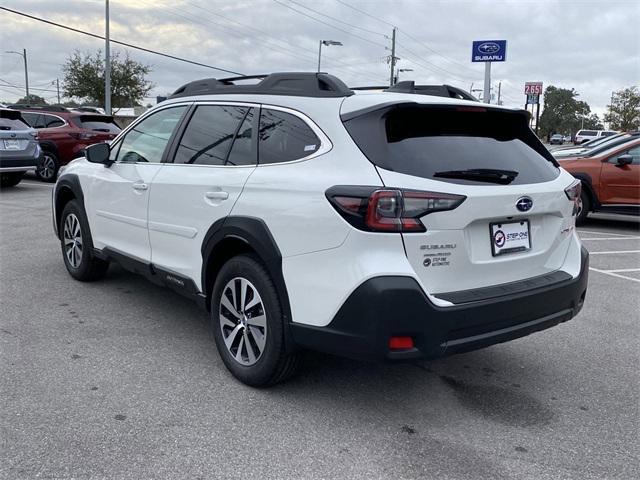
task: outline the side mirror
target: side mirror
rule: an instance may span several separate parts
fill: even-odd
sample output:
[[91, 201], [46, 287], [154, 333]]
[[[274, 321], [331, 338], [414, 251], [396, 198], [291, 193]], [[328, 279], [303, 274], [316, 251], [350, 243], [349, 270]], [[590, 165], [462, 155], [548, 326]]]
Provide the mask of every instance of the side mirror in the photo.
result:
[[113, 163], [109, 158], [110, 154], [110, 146], [105, 143], [99, 143], [90, 146], [86, 148], [85, 152], [85, 156], [88, 161], [92, 163], [100, 163], [109, 166]]
[[616, 160], [617, 166], [621, 166], [630, 165], [633, 161], [633, 156], [629, 154], [619, 156]]

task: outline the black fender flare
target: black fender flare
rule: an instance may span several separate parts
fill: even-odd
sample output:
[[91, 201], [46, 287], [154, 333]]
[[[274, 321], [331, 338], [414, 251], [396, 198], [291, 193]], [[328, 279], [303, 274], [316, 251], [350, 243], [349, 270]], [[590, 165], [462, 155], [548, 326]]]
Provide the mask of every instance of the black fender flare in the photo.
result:
[[571, 173], [573, 177], [581, 181], [583, 187], [589, 196], [592, 202], [592, 209], [600, 208], [600, 203], [598, 199], [597, 195], [593, 186], [592, 177], [588, 174], [584, 172], [574, 172], [576, 173]]
[[215, 256], [217, 248], [226, 240], [233, 239], [241, 241], [257, 255], [264, 264], [274, 282], [281, 304], [285, 321], [285, 341], [288, 348], [293, 346], [290, 325], [292, 318], [290, 304], [282, 270], [282, 255], [266, 223], [260, 218], [245, 216], [228, 216], [213, 223], [204, 237], [201, 250], [203, 260], [201, 276], [203, 293], [208, 299], [216, 279], [207, 273], [211, 258]]
[[80, 204], [82, 213], [85, 217], [84, 221], [89, 225], [88, 220], [86, 217], [86, 212], [83, 193], [79, 178], [76, 174], [67, 174], [58, 179], [53, 190], [52, 205], [52, 219], [56, 236], [60, 237], [59, 226], [60, 218], [63, 208], [61, 201], [64, 195], [69, 195], [65, 192], [70, 192]]

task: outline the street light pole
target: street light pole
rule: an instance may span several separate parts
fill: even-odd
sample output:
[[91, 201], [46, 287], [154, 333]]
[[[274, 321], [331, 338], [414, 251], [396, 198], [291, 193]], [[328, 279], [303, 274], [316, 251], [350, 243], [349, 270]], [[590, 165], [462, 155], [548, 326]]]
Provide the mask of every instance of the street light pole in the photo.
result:
[[320, 40], [319, 43], [318, 64], [317, 68], [317, 72], [321, 72], [321, 55], [322, 47], [323, 45], [328, 46], [340, 46], [344, 45], [342, 43], [338, 41], [328, 40]]
[[15, 51], [6, 51], [6, 53], [12, 53], [17, 54], [23, 57], [24, 64], [25, 80], [25, 87], [27, 103], [29, 100], [29, 89], [28, 72], [27, 57], [26, 48], [25, 50], [24, 48], [22, 53]]
[[105, 9], [105, 101], [104, 105], [106, 114], [111, 116], [111, 73], [110, 50], [110, 37], [109, 28], [110, 24], [109, 15], [109, 0], [106, 0]]

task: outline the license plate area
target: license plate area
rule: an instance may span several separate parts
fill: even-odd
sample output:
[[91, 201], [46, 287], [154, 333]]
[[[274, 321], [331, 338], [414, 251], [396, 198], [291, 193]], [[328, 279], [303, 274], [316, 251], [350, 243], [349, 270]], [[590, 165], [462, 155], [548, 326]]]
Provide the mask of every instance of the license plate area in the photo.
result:
[[490, 240], [493, 257], [507, 254], [527, 251], [531, 249], [530, 228], [529, 220], [524, 219], [513, 222], [498, 222], [490, 223]]
[[15, 139], [6, 139], [4, 140], [3, 141], [5, 150], [20, 150], [20, 144], [19, 140]]

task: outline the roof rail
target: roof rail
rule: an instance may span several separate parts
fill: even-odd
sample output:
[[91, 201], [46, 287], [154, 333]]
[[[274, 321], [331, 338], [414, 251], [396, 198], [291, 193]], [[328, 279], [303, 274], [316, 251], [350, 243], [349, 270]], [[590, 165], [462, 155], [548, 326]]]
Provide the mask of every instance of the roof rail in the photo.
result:
[[53, 112], [66, 112], [70, 111], [66, 108], [58, 105], [41, 105], [19, 104], [8, 105], [8, 108], [19, 110], [25, 109], [36, 110], [41, 110]]
[[402, 81], [385, 90], [389, 92], [418, 94], [448, 97], [474, 101], [478, 101], [478, 99], [469, 93], [459, 88], [447, 84], [439, 85], [416, 85], [414, 81]]
[[[343, 97], [353, 95], [353, 91], [337, 77], [326, 73], [306, 72], [280, 72], [271, 74], [242, 76], [219, 79], [211, 78], [194, 81], [186, 84], [177, 89], [169, 98], [175, 98], [196, 95], [221, 94], [256, 94], [319, 97]], [[238, 85], [234, 82], [259, 79], [259, 83], [247, 85]]]

